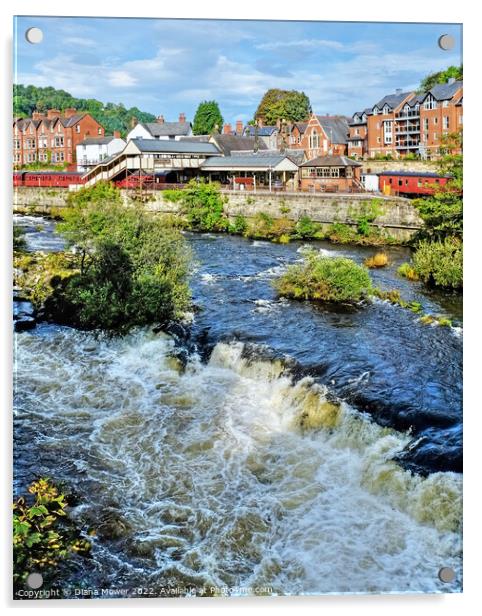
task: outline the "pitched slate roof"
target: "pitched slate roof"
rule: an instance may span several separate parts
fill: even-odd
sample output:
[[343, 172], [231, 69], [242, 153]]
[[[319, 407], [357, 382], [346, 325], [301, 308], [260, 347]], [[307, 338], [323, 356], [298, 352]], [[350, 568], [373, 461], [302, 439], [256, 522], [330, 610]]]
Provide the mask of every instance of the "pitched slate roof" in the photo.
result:
[[236, 154], [215, 158], [208, 159], [203, 163], [202, 168], [219, 167], [224, 167], [228, 168], [237, 167], [257, 167], [262, 168], [275, 167], [289, 156], [279, 153], [272, 153], [258, 152], [256, 153], [248, 153]]
[[411, 94], [411, 92], [402, 92], [388, 95], [384, 97], [377, 103], [373, 107], [377, 107], [381, 110], [386, 103], [391, 109], [395, 109], [405, 98]]
[[327, 136], [333, 143], [342, 144], [347, 144], [348, 129], [349, 130], [347, 117], [341, 116], [325, 116], [317, 115], [317, 118]]
[[76, 114], [71, 116], [68, 118], [61, 116], [58, 118], [64, 127], [70, 127], [74, 125], [79, 121], [86, 115], [88, 114], [84, 113], [79, 113], [81, 114]]
[[306, 162], [300, 165], [302, 167], [345, 167], [349, 166], [358, 167], [363, 165], [345, 156], [320, 156]]
[[[451, 83], [438, 84], [429, 90], [429, 92], [437, 101], [448, 100], [452, 98], [459, 89], [463, 87], [463, 81], [462, 80], [458, 81]], [[425, 98], [428, 93], [423, 97]]]
[[299, 166], [300, 166], [304, 159], [305, 155], [305, 154], [304, 150], [300, 149], [285, 149], [285, 155], [289, 157], [293, 162]]
[[[217, 134], [212, 136], [212, 139], [225, 156], [229, 156], [232, 151], [240, 150], [247, 151], [253, 151], [255, 147], [255, 139], [254, 137], [226, 134]], [[258, 150], [264, 150], [268, 148], [262, 140], [258, 140]]]
[[141, 152], [166, 153], [185, 153], [215, 155], [220, 155], [220, 152], [216, 145], [212, 143], [183, 141], [146, 139], [140, 138], [136, 138], [131, 140]]
[[116, 138], [112, 135], [108, 135], [110, 136], [98, 137], [90, 137], [86, 138], [77, 145], [105, 145], [109, 143]]
[[151, 123], [140, 123], [153, 137], [170, 136], [184, 136], [188, 135], [191, 129], [191, 123], [187, 121], [185, 122], [169, 122], [159, 123], [155, 122]]
[[[258, 128], [258, 136], [271, 136], [274, 132], [278, 131], [277, 126], [263, 126]], [[255, 126], [249, 125], [244, 128], [244, 134], [247, 136], [255, 136]]]
[[211, 135], [198, 135], [194, 136], [181, 136], [180, 139], [181, 141], [192, 142], [209, 142], [211, 138]]
[[299, 123], [301, 122], [298, 122], [294, 123], [293, 127], [297, 127], [300, 133], [300, 134], [304, 134], [308, 125], [308, 123], [307, 122]]

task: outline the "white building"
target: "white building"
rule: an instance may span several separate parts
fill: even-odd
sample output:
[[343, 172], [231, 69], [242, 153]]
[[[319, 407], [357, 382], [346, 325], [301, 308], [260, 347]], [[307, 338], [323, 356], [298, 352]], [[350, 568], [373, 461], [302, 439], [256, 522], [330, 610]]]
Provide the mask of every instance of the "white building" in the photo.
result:
[[127, 143], [117, 133], [115, 136], [95, 137], [89, 137], [85, 139], [76, 146], [76, 153], [77, 167], [79, 171], [85, 171], [100, 162], [123, 150]]
[[191, 122], [187, 121], [185, 115], [181, 112], [178, 122], [165, 122], [163, 116], [158, 117], [156, 122], [150, 123], [137, 123], [127, 135], [127, 141], [137, 138], [148, 139], [173, 140], [179, 141], [183, 137], [189, 137], [193, 135]]

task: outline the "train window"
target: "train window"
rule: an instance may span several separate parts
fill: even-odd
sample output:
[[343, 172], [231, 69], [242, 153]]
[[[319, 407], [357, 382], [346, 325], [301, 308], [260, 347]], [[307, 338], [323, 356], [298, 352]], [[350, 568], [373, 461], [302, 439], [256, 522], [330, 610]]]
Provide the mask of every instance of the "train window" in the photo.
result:
[[435, 179], [435, 183], [439, 184], [440, 182], [440, 180], [439, 179]]
[[417, 187], [422, 187], [423, 183], [421, 179], [419, 178], [417, 181]]
[[405, 181], [405, 185], [408, 186], [409, 182], [409, 181], [407, 178]]
[[401, 179], [398, 180], [398, 185], [401, 186], [403, 185], [403, 180]]
[[389, 178], [389, 183], [392, 184], [392, 178]]

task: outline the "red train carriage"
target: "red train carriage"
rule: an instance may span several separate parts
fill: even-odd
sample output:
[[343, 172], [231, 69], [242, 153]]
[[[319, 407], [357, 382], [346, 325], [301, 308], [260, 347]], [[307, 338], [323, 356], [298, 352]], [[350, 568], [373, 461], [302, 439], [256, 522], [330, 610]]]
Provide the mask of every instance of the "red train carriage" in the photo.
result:
[[448, 175], [442, 176], [435, 173], [422, 172], [386, 171], [378, 174], [379, 182], [379, 189], [381, 193], [412, 197], [417, 197], [425, 195], [432, 195], [441, 187], [447, 184], [453, 178]]
[[19, 171], [13, 173], [13, 182], [14, 186], [43, 187], [60, 187], [67, 188], [71, 185], [76, 184], [82, 184], [86, 181], [81, 178], [84, 173], [72, 171]]

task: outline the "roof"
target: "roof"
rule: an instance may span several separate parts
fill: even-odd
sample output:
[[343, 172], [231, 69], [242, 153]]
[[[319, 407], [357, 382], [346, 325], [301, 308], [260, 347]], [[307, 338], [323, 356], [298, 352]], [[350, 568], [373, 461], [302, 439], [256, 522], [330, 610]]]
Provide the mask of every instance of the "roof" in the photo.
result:
[[191, 129], [191, 123], [187, 121], [183, 122], [165, 122], [161, 124], [157, 122], [149, 123], [140, 123], [153, 137], [172, 136], [177, 136], [188, 135]]
[[[271, 136], [274, 132], [278, 131], [278, 126], [263, 126], [258, 128], [258, 136]], [[255, 136], [256, 127], [251, 125], [245, 126], [244, 134], [248, 136]]]
[[450, 174], [442, 175], [432, 172], [420, 172], [398, 171], [384, 171], [373, 174], [380, 176], [391, 176], [414, 177], [440, 178], [449, 178], [454, 177]]
[[384, 97], [375, 105], [374, 105], [372, 109], [376, 106], [380, 109], [382, 109], [386, 103], [390, 108], [394, 109], [399, 106], [404, 99], [409, 96], [413, 92], [398, 92], [400, 93], [391, 94]]
[[304, 134], [308, 125], [308, 123], [306, 122], [295, 122], [293, 126], [293, 127], [297, 127], [300, 133], [300, 134]]
[[108, 135], [110, 136], [88, 137], [86, 138], [77, 145], [105, 145], [109, 143], [113, 140], [117, 138], [112, 135]]
[[[232, 151], [240, 150], [245, 151], [254, 151], [255, 145], [255, 137], [225, 134], [214, 134], [212, 139], [225, 156], [229, 156]], [[264, 150], [268, 148], [262, 140], [258, 140], [258, 150]]]
[[251, 168], [255, 167], [264, 168], [275, 167], [288, 157], [287, 155], [279, 153], [272, 153], [256, 152], [258, 153], [240, 154], [232, 155], [214, 159], [208, 159], [203, 163], [202, 168], [217, 167], [224, 167], [228, 168], [239, 167], [244, 167]]
[[343, 144], [347, 143], [348, 130], [349, 130], [347, 118], [342, 116], [324, 116], [316, 115], [317, 118], [325, 133], [332, 143]]
[[211, 135], [206, 135], [185, 136], [180, 137], [181, 142], [182, 141], [191, 142], [202, 142], [206, 143], [210, 141], [211, 137]]
[[455, 81], [452, 83], [437, 84], [427, 92], [424, 96], [425, 99], [429, 92], [437, 101], [448, 100], [452, 98], [456, 93], [459, 89], [463, 87], [463, 81], [462, 80], [458, 81]]
[[303, 149], [287, 149], [289, 148], [285, 149], [284, 154], [288, 157], [299, 166], [303, 162], [305, 155], [305, 153]]
[[345, 156], [320, 156], [306, 162], [300, 165], [302, 167], [346, 167], [350, 166], [357, 167], [362, 166], [361, 164]]
[[189, 153], [196, 154], [217, 155], [221, 154], [216, 145], [212, 143], [185, 141], [181, 140], [177, 141], [169, 140], [157, 140], [151, 139], [135, 138], [130, 141], [142, 152], [165, 153]]

